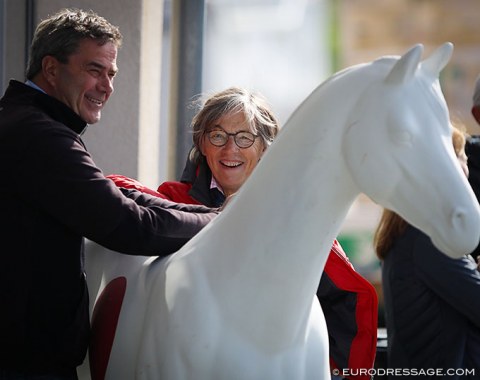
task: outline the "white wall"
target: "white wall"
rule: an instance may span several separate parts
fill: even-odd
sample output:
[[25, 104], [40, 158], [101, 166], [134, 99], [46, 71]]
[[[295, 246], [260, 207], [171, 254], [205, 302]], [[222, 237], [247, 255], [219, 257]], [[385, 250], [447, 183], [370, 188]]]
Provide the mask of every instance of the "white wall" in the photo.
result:
[[4, 72], [2, 73], [3, 77], [3, 82], [2, 95], [10, 79], [24, 80], [24, 76], [26, 55], [25, 42], [26, 37], [25, 24], [24, 25], [26, 8], [24, 2], [20, 1], [12, 1], [4, 0], [4, 9], [5, 13], [4, 17], [1, 21], [4, 35], [4, 54], [3, 65]]

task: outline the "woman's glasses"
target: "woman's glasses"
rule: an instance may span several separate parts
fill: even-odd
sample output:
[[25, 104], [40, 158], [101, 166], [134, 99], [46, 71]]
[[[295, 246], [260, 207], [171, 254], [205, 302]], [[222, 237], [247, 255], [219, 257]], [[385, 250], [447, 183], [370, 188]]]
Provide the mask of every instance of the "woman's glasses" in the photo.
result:
[[244, 149], [248, 148], [254, 144], [255, 139], [259, 136], [247, 131], [241, 131], [234, 133], [229, 133], [222, 129], [216, 127], [216, 128], [206, 133], [211, 144], [218, 147], [221, 147], [227, 144], [229, 137], [232, 136], [236, 145], [240, 148]]

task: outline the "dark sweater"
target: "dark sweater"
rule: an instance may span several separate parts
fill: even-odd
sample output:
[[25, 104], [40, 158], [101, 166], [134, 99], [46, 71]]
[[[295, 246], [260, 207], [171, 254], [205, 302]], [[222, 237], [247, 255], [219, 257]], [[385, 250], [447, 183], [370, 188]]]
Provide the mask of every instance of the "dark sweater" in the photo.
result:
[[113, 250], [131, 254], [150, 255], [167, 255], [177, 250], [216, 215], [207, 207], [179, 205], [132, 190], [121, 192], [94, 164], [79, 135], [86, 128], [86, 123], [68, 107], [55, 99], [17, 81], [12, 81], [0, 103], [0, 259], [0, 368], [22, 370], [34, 373], [61, 373], [70, 371], [83, 362], [87, 348], [89, 331], [88, 310], [88, 294], [85, 283], [83, 248], [83, 236], [88, 238]]

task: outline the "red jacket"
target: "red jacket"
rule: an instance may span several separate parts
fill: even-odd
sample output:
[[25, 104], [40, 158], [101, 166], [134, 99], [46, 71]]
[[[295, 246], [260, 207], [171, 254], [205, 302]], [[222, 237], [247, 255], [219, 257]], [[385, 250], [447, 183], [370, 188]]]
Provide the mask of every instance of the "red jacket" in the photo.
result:
[[[340, 374], [348, 374], [350, 369], [357, 376], [344, 376], [348, 378], [366, 380], [372, 377], [365, 373], [374, 366], [376, 352], [377, 334], [378, 301], [376, 292], [373, 286], [356, 271], [337, 240], [335, 240], [326, 263], [317, 293], [327, 324], [330, 341], [330, 360], [332, 369], [338, 369]], [[198, 185], [195, 181], [199, 175], [199, 170], [197, 167], [193, 182], [163, 182], [156, 191], [146, 187], [136, 180], [119, 175], [113, 175], [109, 176], [119, 187], [132, 188], [179, 203], [196, 204], [203, 204], [189, 194], [194, 193], [206, 200], [205, 184], [211, 182], [208, 178], [203, 181], [204, 185], [197, 189]], [[335, 370], [333, 374], [339, 374]]]

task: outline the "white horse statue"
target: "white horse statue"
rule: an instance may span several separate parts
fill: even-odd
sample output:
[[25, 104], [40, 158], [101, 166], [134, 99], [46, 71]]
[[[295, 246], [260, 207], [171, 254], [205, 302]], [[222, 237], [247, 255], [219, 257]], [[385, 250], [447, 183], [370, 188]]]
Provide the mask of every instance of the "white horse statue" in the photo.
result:
[[381, 205], [395, 211], [413, 225], [427, 233], [438, 248], [450, 257], [459, 257], [473, 250], [480, 240], [480, 208], [453, 152], [448, 109], [438, 81], [439, 73], [450, 59], [454, 46], [447, 42], [422, 62], [423, 45], [416, 45], [401, 57], [385, 57], [341, 71], [320, 85], [295, 111], [246, 183], [221, 214], [178, 252], [165, 259], [125, 256], [91, 244], [87, 257], [92, 296], [108, 288], [107, 296], [98, 296], [93, 318], [102, 320], [100, 349], [93, 345], [90, 360], [94, 379], [209, 380], [330, 380], [327, 326], [315, 294], [332, 242], [339, 232], [348, 210], [358, 195], [364, 193]]

